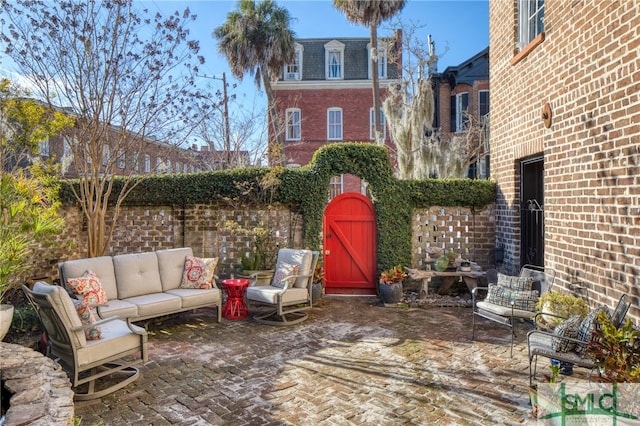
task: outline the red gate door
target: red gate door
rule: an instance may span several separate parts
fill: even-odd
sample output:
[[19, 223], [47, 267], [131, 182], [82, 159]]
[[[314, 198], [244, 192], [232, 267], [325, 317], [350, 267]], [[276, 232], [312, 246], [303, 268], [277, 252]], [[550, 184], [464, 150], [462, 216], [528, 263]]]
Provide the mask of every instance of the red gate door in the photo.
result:
[[325, 278], [325, 294], [349, 294], [372, 295], [376, 294], [375, 276], [376, 272], [376, 226], [374, 209], [370, 199], [358, 193], [344, 193], [334, 198], [326, 208], [324, 218], [324, 235], [323, 239]]

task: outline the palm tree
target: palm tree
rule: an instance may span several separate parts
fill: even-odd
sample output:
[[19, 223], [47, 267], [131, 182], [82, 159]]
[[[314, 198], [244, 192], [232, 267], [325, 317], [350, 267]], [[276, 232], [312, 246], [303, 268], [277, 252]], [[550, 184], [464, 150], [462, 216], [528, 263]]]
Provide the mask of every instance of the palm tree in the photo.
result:
[[378, 73], [377, 28], [381, 22], [390, 18], [402, 10], [406, 3], [406, 0], [333, 0], [334, 7], [343, 12], [348, 20], [357, 24], [369, 25], [370, 29], [371, 61], [371, 70], [373, 90], [374, 116], [374, 124], [376, 136], [376, 143], [383, 145], [380, 117], [381, 104], [380, 100]]
[[284, 65], [293, 61], [295, 53], [294, 40], [295, 35], [289, 27], [291, 19], [288, 11], [271, 0], [264, 0], [258, 3], [254, 0], [240, 0], [238, 10], [229, 13], [225, 22], [214, 30], [213, 36], [218, 40], [218, 51], [226, 56], [234, 76], [241, 80], [246, 72], [253, 77], [259, 91], [262, 84], [266, 93], [270, 117], [276, 137], [277, 146], [273, 146], [273, 142], [269, 140], [269, 157], [282, 163], [284, 159], [282, 152], [284, 141], [281, 122], [276, 107], [271, 86], [271, 81], [274, 77], [278, 76]]

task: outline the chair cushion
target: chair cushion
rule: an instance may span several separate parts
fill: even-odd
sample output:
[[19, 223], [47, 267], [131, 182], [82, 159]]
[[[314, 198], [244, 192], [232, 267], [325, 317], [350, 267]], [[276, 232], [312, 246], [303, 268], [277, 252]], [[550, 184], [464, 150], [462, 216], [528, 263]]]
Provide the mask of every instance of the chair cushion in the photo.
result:
[[506, 307], [510, 307], [513, 300], [515, 309], [534, 312], [540, 294], [536, 290], [528, 291], [524, 291], [514, 290], [496, 285], [489, 285], [487, 296], [484, 302]]
[[516, 276], [511, 276], [499, 273], [497, 275], [497, 285], [501, 287], [506, 288], [513, 290], [520, 291], [531, 291], [533, 283], [533, 277], [528, 276], [524, 277]]
[[595, 366], [590, 358], [581, 356], [581, 355], [574, 351], [564, 352], [556, 352], [552, 346], [553, 336], [543, 332], [534, 331], [529, 332], [528, 339], [529, 355], [531, 356], [538, 355], [557, 360], [571, 363], [582, 367], [593, 368]]
[[218, 258], [203, 258], [191, 256], [187, 256], [184, 263], [184, 268], [180, 288], [201, 289], [209, 289], [213, 288], [214, 272], [218, 262]]
[[[83, 302], [79, 300], [73, 300], [74, 305], [77, 313], [83, 326], [93, 324], [96, 320], [94, 315], [91, 309]], [[101, 327], [97, 326], [93, 326], [84, 330], [85, 336], [87, 340], [97, 340], [103, 337], [102, 336]]]
[[511, 306], [502, 306], [482, 301], [477, 303], [477, 307], [479, 312], [485, 311], [491, 314], [496, 315], [502, 317], [512, 317], [512, 313], [514, 318], [525, 318], [527, 319], [535, 317], [535, 312], [523, 310], [515, 309], [514, 308], [512, 312]]
[[101, 318], [106, 318], [114, 316], [121, 316], [127, 318], [133, 318], [138, 316], [138, 309], [136, 305], [132, 303], [122, 300], [117, 299], [113, 299], [105, 306], [100, 306], [96, 308], [98, 313]]
[[[57, 315], [61, 322], [64, 329], [67, 330], [72, 342], [76, 347], [80, 347], [86, 345], [86, 338], [84, 333], [80, 331], [69, 331], [72, 329], [81, 327], [82, 324], [73, 304], [72, 300], [66, 290], [59, 286], [49, 284], [41, 282], [36, 282], [33, 287], [33, 293], [44, 294], [54, 308]], [[43, 321], [49, 321], [54, 330], [47, 330], [48, 333], [61, 333], [55, 325], [55, 321], [47, 319], [43, 319]], [[62, 342], [64, 339], [59, 336], [54, 336]]]
[[294, 277], [288, 278], [292, 275], [297, 275], [301, 266], [292, 264], [282, 261], [280, 261], [277, 265], [272, 284], [272, 286], [282, 289], [293, 284], [296, 278]]
[[578, 329], [577, 339], [585, 343], [582, 344], [577, 344], [575, 350], [579, 353], [583, 353], [587, 346], [587, 343], [591, 340], [593, 332], [597, 326], [597, 322], [596, 317], [598, 313], [603, 311], [608, 313], [608, 309], [604, 306], [600, 306], [590, 311], [582, 320]]
[[[132, 332], [126, 322], [122, 320], [113, 320], [102, 325], [102, 330], [103, 338], [99, 340], [88, 341], [85, 347], [78, 349], [77, 354], [78, 365], [82, 368], [87, 365], [116, 357], [125, 352], [142, 348], [141, 341], [141, 336]], [[136, 329], [140, 333], [146, 333], [144, 329], [132, 324], [132, 328]]]
[[163, 291], [179, 288], [182, 281], [185, 261], [187, 256], [194, 256], [191, 247], [182, 247], [173, 249], [159, 250], [155, 252], [157, 257], [162, 287]]
[[73, 278], [68, 278], [67, 283], [68, 287], [76, 294], [80, 295], [86, 305], [103, 305], [108, 303], [108, 299], [105, 291], [97, 275], [88, 269], [81, 277]]
[[288, 305], [307, 302], [308, 298], [308, 292], [306, 288], [291, 287], [284, 291], [280, 288], [270, 285], [266, 286], [258, 286], [248, 287], [246, 295], [247, 299], [256, 302], [270, 304], [276, 304], [279, 293], [282, 294], [282, 301], [283, 305]]
[[[295, 265], [300, 265], [297, 274], [304, 275], [309, 275], [313, 273], [311, 270], [311, 264], [313, 259], [313, 255], [312, 251], [303, 249], [295, 249], [283, 248], [278, 251], [278, 256], [276, 262], [277, 266], [280, 262], [284, 262]], [[309, 281], [309, 277], [300, 277], [295, 280], [294, 287], [302, 288], [306, 288]], [[272, 280], [272, 285], [277, 281]]]
[[[554, 335], [576, 339], [578, 334], [578, 330], [582, 320], [582, 316], [578, 315], [569, 318], [561, 323], [554, 329]], [[568, 352], [574, 350], [575, 346], [575, 342], [564, 339], [554, 338], [552, 344], [553, 349], [558, 352]]]

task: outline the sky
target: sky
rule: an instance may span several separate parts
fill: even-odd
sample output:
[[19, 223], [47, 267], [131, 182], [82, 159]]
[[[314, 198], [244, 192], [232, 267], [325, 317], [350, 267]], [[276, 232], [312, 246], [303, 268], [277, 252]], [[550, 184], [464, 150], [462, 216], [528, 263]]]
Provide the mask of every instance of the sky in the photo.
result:
[[[417, 34], [425, 43], [429, 34], [435, 45], [435, 52], [439, 56], [438, 71], [442, 72], [448, 66], [458, 65], [488, 47], [489, 37], [488, 0], [408, 0], [399, 16], [402, 21], [420, 26]], [[180, 1], [158, 0], [138, 0], [141, 9], [146, 8], [151, 13], [159, 12], [164, 16], [189, 8], [198, 18], [189, 24], [190, 38], [200, 42], [200, 55], [205, 56], [205, 64], [200, 67], [201, 80], [197, 85], [212, 91], [219, 91], [222, 87], [221, 76], [226, 73], [230, 96], [236, 97], [230, 106], [232, 117], [234, 110], [257, 111], [266, 110], [266, 96], [257, 90], [252, 77], [246, 76], [242, 82], [232, 76], [226, 58], [217, 51], [216, 41], [212, 34], [215, 28], [223, 24], [229, 12], [237, 10], [239, 2], [226, 0], [200, 0]], [[277, 4], [287, 9], [292, 17], [291, 27], [297, 38], [327, 38], [356, 37], [369, 38], [369, 27], [350, 23], [342, 13], [334, 8], [331, 0], [275, 0]], [[0, 74], [19, 80], [15, 73], [7, 71], [8, 62], [0, 60]], [[383, 37], [393, 34], [386, 21], [379, 27], [378, 36]]]
[[[430, 33], [435, 44], [437, 54], [441, 56], [438, 65], [438, 71], [442, 71], [448, 66], [455, 66], [488, 47], [489, 37], [488, 0], [408, 0], [400, 15], [403, 21], [416, 23], [424, 27], [418, 32], [425, 41]], [[239, 99], [252, 100], [257, 92], [252, 78], [248, 76], [240, 83], [231, 75], [225, 57], [218, 53], [215, 40], [212, 35], [214, 29], [224, 22], [228, 13], [238, 8], [237, 1], [216, 0], [176, 1], [154, 0], [139, 2], [151, 11], [159, 10], [163, 15], [187, 8], [198, 17], [190, 26], [191, 38], [200, 41], [200, 52], [206, 59], [206, 63], [200, 68], [202, 74], [220, 77], [225, 71], [228, 83], [239, 83], [235, 90]], [[367, 27], [350, 23], [343, 14], [333, 7], [331, 0], [276, 0], [277, 4], [287, 9], [293, 19], [291, 25], [297, 38], [369, 37], [369, 31]], [[267, 103], [263, 94], [257, 94], [259, 102]], [[382, 29], [377, 33], [381, 36], [391, 35]]]

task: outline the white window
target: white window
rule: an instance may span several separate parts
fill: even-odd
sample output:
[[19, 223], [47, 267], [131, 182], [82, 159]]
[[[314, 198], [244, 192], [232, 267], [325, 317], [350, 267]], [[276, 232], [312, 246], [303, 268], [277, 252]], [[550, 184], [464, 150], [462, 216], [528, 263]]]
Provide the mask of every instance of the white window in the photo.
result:
[[338, 176], [335, 176], [331, 178], [329, 188], [329, 200], [330, 200], [339, 195], [343, 193], [343, 190], [344, 176], [342, 175]]
[[469, 100], [469, 96], [468, 92], [460, 93], [455, 96], [455, 132], [463, 132], [467, 125], [468, 120], [467, 113]]
[[121, 169], [124, 169], [125, 167], [125, 161], [126, 159], [124, 151], [121, 150], [119, 153], [117, 160], [117, 167]]
[[172, 161], [169, 159], [167, 159], [166, 162], [166, 170], [165, 172], [170, 174], [171, 172], [172, 174]]
[[[378, 48], [377, 46], [378, 54], [378, 59], [377, 63], [378, 73], [378, 77], [381, 79], [387, 79], [387, 61], [388, 63], [387, 54], [387, 43], [381, 40], [378, 40]], [[370, 44], [368, 44], [368, 78], [371, 79], [372, 77], [371, 60], [373, 52]]]
[[63, 157], [67, 157], [72, 155], [72, 149], [71, 145], [72, 143], [76, 143], [78, 142], [74, 139], [69, 139], [65, 137], [63, 140]]
[[[370, 138], [371, 140], [375, 140], [375, 131], [374, 112], [374, 108], [370, 108], [370, 117], [369, 115], [370, 123]], [[386, 140], [386, 125], [384, 112], [381, 108], [380, 113], [380, 121], [382, 133], [382, 138]]]
[[301, 113], [300, 109], [295, 108], [291, 108], [286, 110], [286, 140], [301, 140]]
[[145, 153], [144, 160], [145, 164], [144, 165], [144, 172], [146, 173], [150, 173], [151, 165], [151, 160], [150, 155], [146, 154]]
[[487, 114], [488, 114], [490, 110], [489, 91], [487, 90], [481, 90], [477, 93], [479, 93], [478, 114], [480, 121]]
[[327, 121], [328, 129], [327, 136], [328, 140], [342, 140], [342, 108], [329, 108], [327, 114]]
[[518, 0], [518, 41], [517, 45], [519, 49], [522, 49], [535, 39], [536, 36], [544, 31], [544, 0]]
[[175, 173], [180, 173], [182, 169], [181, 166], [182, 165], [178, 162], [176, 162], [175, 165]]
[[140, 166], [138, 163], [140, 155], [136, 152], [133, 153], [133, 158], [131, 161], [133, 164], [133, 169], [137, 174], [140, 170]]
[[109, 163], [110, 157], [110, 147], [108, 146], [103, 146], [102, 159], [102, 165], [105, 166]]
[[45, 139], [47, 140], [40, 141], [39, 144], [38, 150], [38, 154], [43, 157], [49, 157], [50, 153], [50, 150], [49, 139]]
[[325, 74], [327, 79], [343, 79], [344, 77], [343, 71], [344, 67], [344, 44], [334, 40], [325, 44]]
[[285, 65], [283, 73], [284, 80], [302, 80], [302, 70], [303, 46], [297, 42], [295, 45], [295, 55], [294, 62]]

